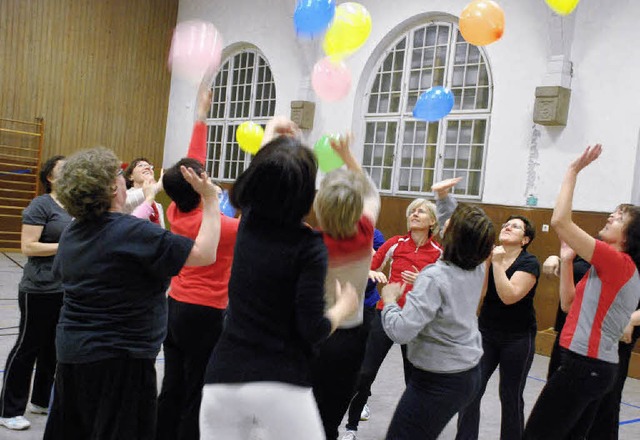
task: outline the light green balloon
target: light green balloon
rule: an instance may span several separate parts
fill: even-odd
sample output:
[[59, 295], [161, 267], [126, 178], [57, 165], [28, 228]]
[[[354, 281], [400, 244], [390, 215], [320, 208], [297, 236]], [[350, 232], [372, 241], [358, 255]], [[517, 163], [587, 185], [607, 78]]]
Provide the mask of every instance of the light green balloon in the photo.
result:
[[323, 135], [316, 143], [314, 146], [314, 150], [318, 160], [319, 167], [322, 172], [327, 173], [340, 167], [344, 164], [343, 160], [339, 156], [333, 149], [330, 144], [330, 138], [338, 139], [338, 136], [332, 135]]

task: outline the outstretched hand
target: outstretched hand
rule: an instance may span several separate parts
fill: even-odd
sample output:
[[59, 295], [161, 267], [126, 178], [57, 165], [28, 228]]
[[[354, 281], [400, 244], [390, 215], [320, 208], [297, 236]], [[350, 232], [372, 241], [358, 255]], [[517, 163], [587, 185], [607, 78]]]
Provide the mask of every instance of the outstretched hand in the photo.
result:
[[446, 197], [451, 188], [452, 188], [457, 184], [464, 178], [460, 177], [454, 177], [437, 182], [432, 185], [431, 190], [436, 194], [438, 199], [442, 199], [442, 198]]
[[602, 144], [597, 144], [594, 146], [588, 146], [584, 152], [575, 160], [571, 163], [570, 168], [574, 169], [576, 173], [580, 172], [583, 169], [597, 159], [600, 155], [602, 151]]
[[190, 167], [181, 166], [180, 169], [182, 174], [185, 179], [202, 198], [212, 198], [217, 201], [218, 197], [216, 187], [211, 181], [205, 172], [202, 172], [200, 176]]
[[406, 286], [406, 283], [389, 283], [382, 289], [381, 294], [382, 299], [385, 304], [389, 304], [397, 301], [398, 298], [400, 298]]
[[337, 138], [333, 137], [330, 138], [330, 144], [333, 150], [344, 160], [344, 157], [350, 153], [349, 147], [352, 140], [352, 136], [349, 132], [348, 134], [338, 136]]
[[285, 136], [296, 137], [300, 136], [300, 130], [297, 125], [297, 124], [287, 117], [283, 116], [276, 116], [267, 122], [263, 139], [262, 145], [266, 144], [272, 140], [280, 136]]

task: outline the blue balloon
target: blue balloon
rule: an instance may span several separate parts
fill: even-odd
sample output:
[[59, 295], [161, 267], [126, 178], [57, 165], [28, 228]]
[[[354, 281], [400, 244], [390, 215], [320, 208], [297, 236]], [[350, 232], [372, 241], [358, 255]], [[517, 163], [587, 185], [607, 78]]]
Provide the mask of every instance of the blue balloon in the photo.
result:
[[454, 97], [452, 92], [446, 88], [441, 86], [437, 86], [428, 89], [420, 95], [413, 110], [413, 116], [418, 119], [430, 122], [438, 121], [439, 120], [450, 113], [454, 105]]
[[223, 191], [219, 198], [219, 204], [221, 213], [229, 217], [235, 217], [236, 213], [235, 209], [230, 202], [227, 189]]
[[294, 21], [296, 32], [299, 36], [310, 37], [314, 37], [323, 33], [329, 26], [335, 14], [336, 5], [334, 0], [298, 0], [294, 15]]

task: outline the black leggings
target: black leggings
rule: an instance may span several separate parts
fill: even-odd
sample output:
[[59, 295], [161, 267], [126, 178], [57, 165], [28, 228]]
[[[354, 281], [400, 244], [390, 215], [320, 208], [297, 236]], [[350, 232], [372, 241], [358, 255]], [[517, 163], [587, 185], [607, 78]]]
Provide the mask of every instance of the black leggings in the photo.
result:
[[[350, 404], [348, 422], [346, 426], [347, 429], [357, 431], [361, 413], [371, 393], [371, 387], [382, 364], [387, 354], [393, 345], [393, 341], [386, 335], [382, 326], [380, 310], [376, 310], [374, 318], [371, 325], [366, 345], [364, 359], [360, 370], [356, 392]], [[401, 346], [404, 370], [405, 384], [408, 383], [413, 367], [407, 359], [406, 354], [406, 345]]]

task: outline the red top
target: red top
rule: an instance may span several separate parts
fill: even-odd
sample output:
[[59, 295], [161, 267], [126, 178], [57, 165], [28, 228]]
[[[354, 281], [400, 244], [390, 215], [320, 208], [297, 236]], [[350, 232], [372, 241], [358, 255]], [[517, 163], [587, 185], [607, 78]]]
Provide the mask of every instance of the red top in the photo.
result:
[[357, 232], [354, 236], [344, 239], [336, 239], [323, 232], [323, 239], [328, 250], [329, 256], [329, 266], [337, 266], [364, 258], [368, 260], [372, 254], [374, 226], [370, 218], [362, 216], [357, 224]]
[[[372, 260], [371, 266], [371, 270], [378, 270], [383, 264], [388, 256], [391, 261], [389, 283], [403, 283], [401, 273], [406, 270], [410, 271], [421, 270], [428, 265], [436, 262], [441, 256], [442, 250], [438, 244], [431, 237], [423, 246], [419, 246], [412, 240], [410, 232], [406, 235], [402, 236], [395, 236], [386, 241], [377, 251]], [[403, 293], [397, 302], [400, 307], [404, 307], [407, 292], [411, 290], [413, 284], [407, 284]], [[384, 304], [382, 298], [377, 305], [377, 309], [383, 310]]]
[[187, 156], [187, 157], [196, 159], [204, 165], [206, 158], [206, 146], [207, 128], [206, 124], [202, 121], [196, 121], [193, 128], [192, 135]]
[[634, 262], [628, 254], [618, 251], [604, 242], [597, 240], [591, 261], [592, 266], [576, 286], [574, 299], [560, 337], [560, 346], [584, 356], [614, 363], [618, 363], [618, 342], [630, 318], [637, 306], [640, 295], [640, 279]]
[[[228, 217], [221, 214], [221, 231], [216, 260], [214, 264], [206, 266], [184, 266], [176, 277], [172, 278], [169, 295], [176, 300], [187, 303], [207, 306], [222, 309], [226, 308], [228, 301], [228, 286], [233, 258], [235, 244], [239, 223], [238, 219]], [[171, 232], [195, 239], [199, 231], [202, 219], [202, 209], [199, 207], [188, 213], [182, 213], [172, 201], [167, 210], [167, 214], [171, 227]]]

